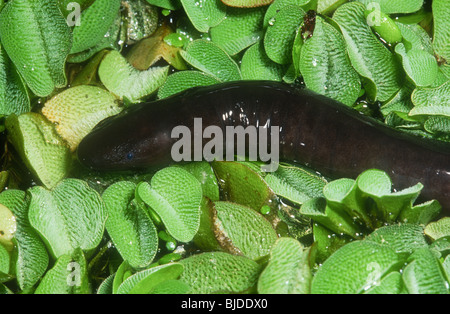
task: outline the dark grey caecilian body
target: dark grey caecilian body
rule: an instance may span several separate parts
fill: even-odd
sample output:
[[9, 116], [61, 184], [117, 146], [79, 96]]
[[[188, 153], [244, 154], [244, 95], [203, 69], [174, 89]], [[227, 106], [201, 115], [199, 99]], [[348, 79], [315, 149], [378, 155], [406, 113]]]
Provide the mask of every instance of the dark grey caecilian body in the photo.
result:
[[296, 89], [281, 83], [258, 81], [248, 81], [223, 84], [209, 87], [195, 88], [164, 100], [135, 105], [121, 114], [102, 123], [80, 143], [78, 150], [78, 157], [83, 164], [96, 170], [127, 170], [166, 166], [171, 163], [171, 148], [177, 140], [170, 137], [174, 127], [182, 125], [194, 129], [194, 118], [202, 118], [204, 128], [217, 125], [223, 129], [227, 126], [280, 126], [280, 160], [294, 162], [308, 166], [331, 178], [350, 177], [354, 178], [365, 170], [374, 168], [386, 171], [393, 180], [395, 188], [402, 189], [421, 182], [425, 187], [421, 195], [427, 199], [438, 199], [446, 210], [450, 210], [450, 145], [423, 139], [394, 130], [375, 120], [364, 116], [338, 102], [306, 90]]

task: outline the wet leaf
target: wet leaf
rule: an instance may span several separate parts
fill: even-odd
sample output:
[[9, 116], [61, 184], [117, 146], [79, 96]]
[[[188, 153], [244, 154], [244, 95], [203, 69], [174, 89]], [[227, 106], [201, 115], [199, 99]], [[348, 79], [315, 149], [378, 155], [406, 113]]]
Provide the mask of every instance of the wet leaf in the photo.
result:
[[127, 261], [132, 268], [144, 268], [149, 266], [153, 260], [158, 249], [158, 239], [156, 229], [151, 219], [135, 199], [136, 184], [129, 182], [122, 181], [114, 184], [105, 191], [102, 196], [105, 202], [108, 213], [108, 218], [106, 222], [106, 229], [115, 246], [120, 253], [123, 259]]
[[233, 59], [221, 48], [215, 43], [205, 40], [197, 40], [190, 43], [187, 47], [185, 51], [181, 51], [182, 57], [189, 63], [196, 68], [212, 76], [221, 82], [225, 82], [238, 80], [242, 79], [239, 67]]
[[83, 253], [80, 249], [76, 249], [72, 254], [61, 255], [52, 269], [48, 271], [40, 283], [35, 292], [35, 294], [86, 294], [90, 293], [87, 264]]
[[191, 293], [196, 294], [201, 294], [225, 292], [232, 293], [245, 292], [256, 284], [260, 271], [260, 266], [252, 260], [241, 256], [235, 256], [227, 253], [216, 252], [212, 253], [205, 253], [197, 255], [184, 259], [180, 262], [184, 267], [184, 272], [179, 279], [191, 287]]
[[365, 5], [374, 4], [378, 4], [382, 12], [387, 14], [400, 13], [412, 13], [417, 11], [421, 9], [423, 5], [424, 0], [398, 0], [394, 1], [384, 0], [357, 0]]
[[53, 124], [46, 120], [42, 115], [34, 113], [28, 113], [20, 116], [10, 115], [6, 121], [6, 126], [9, 133], [9, 139], [14, 146], [22, 160], [35, 177], [41, 181], [43, 185], [49, 188], [53, 188], [65, 177], [69, 170], [72, 162], [72, 157], [69, 149], [66, 144], [57, 133]]
[[273, 61], [280, 64], [288, 64], [292, 62], [292, 49], [296, 35], [305, 14], [304, 10], [298, 6], [285, 6], [269, 21], [269, 25], [264, 40], [264, 46], [268, 57]]
[[347, 46], [350, 59], [355, 70], [363, 77], [367, 79], [363, 82], [367, 93], [372, 100], [376, 100], [385, 101], [391, 98], [401, 87], [401, 71], [398, 63], [394, 56], [378, 39], [373, 33], [368, 24], [364, 13], [365, 9], [364, 5], [357, 2], [352, 2], [340, 6], [333, 15], [333, 19], [339, 26], [344, 36]]
[[227, 202], [215, 202], [214, 207], [216, 214], [214, 225], [216, 237], [223, 248], [230, 253], [243, 255], [255, 260], [263, 257], [269, 254], [271, 249], [277, 238], [277, 234], [268, 220], [254, 210], [244, 206]]
[[66, 179], [60, 183], [57, 187], [52, 190], [48, 190], [42, 187], [34, 187], [30, 189], [31, 199], [29, 210], [29, 219], [31, 224], [39, 233], [53, 255], [57, 258], [70, 253], [79, 248], [85, 251], [88, 251], [96, 248], [102, 239], [107, 215], [105, 205], [99, 194], [91, 188], [83, 181], [76, 179]]
[[198, 230], [200, 222], [200, 207], [202, 199], [202, 189], [199, 181], [187, 171], [177, 167], [170, 167], [162, 170], [155, 174], [152, 179], [150, 184], [146, 182], [139, 184], [136, 192], [139, 197], [156, 212], [164, 224], [169, 234], [177, 240], [181, 242], [188, 242], [192, 240]]
[[308, 294], [310, 291], [310, 287], [312, 276], [309, 264], [309, 250], [304, 248], [299, 242], [291, 238], [280, 238], [275, 243], [270, 255], [270, 259], [268, 264], [260, 276], [258, 282], [258, 293], [263, 294]]
[[162, 99], [179, 93], [187, 89], [195, 87], [204, 86], [208, 86], [217, 84], [221, 83], [218, 79], [208, 74], [197, 71], [182, 71], [169, 75], [166, 81], [163, 86], [159, 89], [158, 94], [158, 98]]
[[399, 268], [402, 261], [396, 253], [391, 248], [369, 241], [355, 241], [344, 246], [327, 259], [314, 276], [312, 283], [312, 294], [356, 294], [361, 293], [379, 284], [382, 279], [392, 271]]
[[71, 51], [71, 54], [79, 53], [92, 47], [99, 43], [104, 37], [115, 20], [120, 8], [120, 0], [96, 0], [91, 6], [82, 13], [79, 25], [74, 27], [73, 34], [73, 43]]
[[[122, 99], [126, 99], [134, 103], [139, 101], [142, 98], [150, 95], [156, 91], [164, 82], [168, 74], [169, 67], [153, 67], [145, 71], [139, 71], [133, 68], [119, 52], [115, 51], [111, 51], [103, 60], [99, 68], [99, 76], [101, 80], [110, 92]], [[139, 81], [139, 85], [135, 83]]]
[[247, 49], [242, 59], [241, 68], [242, 76], [244, 80], [265, 80], [282, 81], [283, 77], [287, 70], [286, 66], [280, 65], [272, 61], [267, 55], [265, 51], [264, 46], [262, 40]]
[[181, 3], [187, 15], [196, 29], [200, 32], [204, 33], [208, 32], [210, 28], [215, 26], [219, 24], [225, 19], [226, 13], [226, 8], [224, 4], [219, 0], [200, 1], [196, 0], [180, 0]]
[[31, 107], [29, 97], [25, 83], [18, 73], [12, 62], [7, 55], [3, 47], [0, 44], [0, 115], [19, 114], [17, 115], [30, 111]]
[[321, 17], [317, 17], [314, 35], [309, 39], [305, 40], [301, 51], [300, 64], [300, 71], [308, 88], [320, 94], [330, 97], [343, 103], [349, 106], [353, 105], [359, 97], [361, 86], [361, 82], [358, 74], [352, 66], [346, 54], [346, 44], [343, 37], [334, 27], [327, 23]]
[[2, 10], [0, 16], [0, 31], [2, 44], [19, 72], [34, 94], [44, 97], [52, 93], [55, 88], [63, 87], [67, 84], [64, 69], [65, 61], [72, 45], [72, 40], [70, 30], [55, 1], [35, 0], [16, 0], [8, 2]]
[[210, 32], [212, 41], [224, 49], [231, 56], [235, 55], [258, 41], [263, 36], [263, 32], [261, 29], [263, 23], [265, 8], [255, 8], [243, 10], [236, 8], [229, 8], [227, 11], [227, 18], [217, 26], [212, 28]]

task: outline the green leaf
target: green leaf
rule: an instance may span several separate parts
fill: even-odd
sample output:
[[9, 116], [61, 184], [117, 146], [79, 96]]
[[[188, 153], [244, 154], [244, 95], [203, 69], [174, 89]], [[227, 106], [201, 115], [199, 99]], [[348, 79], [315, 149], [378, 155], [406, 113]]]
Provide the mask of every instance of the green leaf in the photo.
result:
[[424, 0], [398, 0], [394, 1], [384, 0], [357, 0], [365, 5], [374, 4], [378, 4], [381, 11], [387, 14], [402, 13], [412, 13], [417, 11], [421, 9], [423, 5]]
[[256, 260], [269, 254], [271, 249], [277, 238], [277, 235], [271, 224], [261, 214], [250, 208], [237, 204], [226, 202], [215, 202], [214, 207], [217, 216], [214, 221], [215, 233], [222, 247], [231, 253], [236, 253], [241, 254], [250, 258]]
[[322, 225], [318, 223], [314, 223], [313, 227], [314, 247], [315, 245], [314, 252], [315, 258], [310, 262], [313, 263], [322, 264], [330, 256], [340, 248], [354, 239], [346, 235], [338, 234], [328, 229]]
[[179, 93], [190, 88], [202, 86], [208, 86], [217, 84], [222, 83], [218, 79], [208, 74], [197, 71], [181, 71], [173, 74], [169, 75], [166, 81], [163, 86], [159, 89], [158, 94], [158, 98], [163, 99]]
[[8, 275], [10, 272], [10, 265], [11, 263], [10, 258], [10, 254], [6, 248], [0, 243], [0, 282], [6, 281], [9, 277]]
[[177, 0], [147, 0], [147, 2], [153, 5], [167, 9], [171, 10], [175, 10], [179, 8], [181, 5], [179, 1]]
[[448, 105], [450, 102], [450, 80], [448, 82], [438, 87], [432, 88], [419, 88], [415, 90], [412, 94], [412, 103], [416, 106], [410, 113], [411, 116], [420, 115], [437, 115], [450, 116], [450, 110]]
[[[115, 20], [110, 27], [104, 36], [93, 46], [87, 49], [77, 53], [69, 55], [67, 61], [71, 63], [80, 63], [84, 62], [92, 57], [98, 53], [104, 50], [106, 51], [110, 49], [120, 51], [124, 45], [125, 35], [125, 24], [122, 20], [121, 16], [118, 14]], [[70, 85], [73, 86], [73, 84]]]
[[324, 194], [327, 200], [328, 206], [342, 212], [345, 212], [356, 221], [358, 220], [363, 221], [366, 225], [371, 226], [372, 222], [366, 209], [364, 202], [359, 194], [357, 184], [355, 180], [343, 178], [328, 183], [324, 188]]
[[28, 218], [28, 209], [30, 200], [23, 191], [15, 190], [6, 190], [0, 194], [0, 203], [9, 208], [14, 214], [17, 224], [17, 229], [14, 235], [17, 248], [17, 259], [15, 263], [15, 275], [21, 289], [26, 290], [34, 286], [41, 278], [47, 269], [49, 263], [49, 259], [47, 251], [44, 245], [36, 232], [30, 224]]
[[210, 32], [213, 43], [214, 42], [224, 49], [229, 55], [235, 55], [258, 41], [263, 35], [262, 27], [265, 9], [263, 8], [255, 8], [242, 10], [237, 8], [229, 8], [227, 11], [227, 15], [225, 20], [217, 26], [212, 28]]
[[21, 75], [35, 95], [45, 97], [52, 93], [55, 88], [63, 87], [67, 84], [64, 69], [65, 61], [72, 44], [72, 40], [70, 30], [55, 1], [37, 0], [16, 0], [7, 2], [0, 15], [0, 31], [2, 44]]
[[[274, 16], [282, 9], [285, 7], [289, 6], [293, 6], [302, 7], [306, 11], [305, 7], [309, 2], [313, 2], [309, 0], [275, 0], [268, 8], [265, 14], [264, 19], [264, 28], [266, 28], [269, 26], [269, 22], [273, 21]], [[298, 23], [300, 25], [302, 21], [299, 20]]]
[[148, 294], [160, 284], [168, 280], [176, 279], [180, 276], [183, 271], [183, 265], [176, 263], [172, 263], [174, 264], [170, 264], [153, 267], [142, 271], [135, 274], [126, 279], [120, 286], [116, 294]]
[[47, 118], [56, 125], [56, 129], [61, 136], [69, 145], [72, 151], [75, 151], [78, 145], [85, 136], [90, 133], [95, 126], [101, 121], [111, 116], [118, 114], [122, 109], [119, 105], [115, 97], [103, 89], [93, 86], [83, 85], [67, 89], [46, 102], [42, 112]]
[[273, 197], [273, 193], [259, 173], [245, 164], [237, 162], [213, 162], [212, 165], [218, 179], [219, 185], [226, 196], [226, 200], [249, 207], [257, 211]]
[[120, 8], [120, 0], [96, 0], [91, 6], [82, 13], [79, 25], [73, 29], [73, 44], [70, 53], [73, 54], [81, 52], [94, 46], [102, 40], [115, 20]]
[[323, 197], [323, 189], [327, 182], [324, 178], [309, 170], [303, 168], [297, 167], [280, 165], [277, 171], [273, 173], [269, 173], [265, 178], [265, 181], [274, 192], [274, 193], [287, 199], [297, 204], [302, 204], [311, 199], [318, 197]]
[[248, 48], [242, 58], [241, 65], [242, 78], [245, 80], [265, 80], [282, 81], [284, 75], [287, 69], [286, 66], [280, 65], [272, 61], [267, 55], [265, 51], [264, 46], [262, 41], [261, 41]]
[[158, 250], [158, 240], [157, 231], [151, 219], [147, 214], [142, 207], [137, 204], [135, 197], [136, 184], [129, 182], [123, 181], [115, 183], [111, 186], [103, 193], [102, 197], [105, 202], [108, 213], [108, 218], [106, 222], [106, 229], [114, 244], [124, 260], [128, 262], [131, 267], [136, 268], [144, 268], [149, 266], [153, 260]]
[[297, 32], [305, 15], [305, 11], [299, 6], [292, 5], [284, 7], [271, 19], [264, 39], [264, 46], [268, 57], [273, 61], [280, 64], [288, 64], [292, 62], [292, 49]]
[[271, 253], [269, 263], [261, 274], [258, 281], [258, 293], [263, 294], [308, 294], [310, 291], [310, 287], [312, 276], [309, 264], [309, 249], [304, 249], [299, 242], [292, 238], [279, 238], [273, 246]]
[[355, 241], [344, 246], [327, 259], [317, 272], [313, 279], [311, 292], [314, 294], [356, 294], [361, 293], [375, 286], [379, 285], [380, 281], [393, 270], [398, 270], [402, 262], [398, 255], [391, 248], [369, 241]]
[[366, 240], [389, 246], [391, 248], [397, 253], [407, 253], [412, 254], [415, 250], [429, 246], [425, 238], [424, 234], [424, 230], [422, 226], [411, 224], [402, 224], [400, 225], [394, 225], [382, 227], [378, 229], [364, 239]]
[[222, 0], [222, 2], [229, 6], [236, 7], [245, 8], [249, 8], [263, 6], [268, 5], [274, 1], [275, 0]]
[[362, 193], [368, 195], [376, 204], [379, 212], [378, 215], [381, 215], [382, 220], [387, 221], [394, 221], [400, 215], [401, 211], [411, 207], [419, 195], [424, 186], [420, 183], [414, 186], [392, 194], [392, 182], [388, 175], [384, 171], [376, 170], [368, 170], [360, 175], [357, 180], [357, 186]]
[[349, 0], [319, 0], [318, 3], [317, 12], [322, 14], [325, 15], [329, 15], [333, 13], [339, 6], [348, 1]]
[[305, 216], [310, 218], [316, 222], [319, 223], [334, 232], [340, 234], [345, 234], [351, 237], [356, 238], [361, 234], [361, 229], [348, 214], [339, 209], [327, 205], [326, 199], [322, 198], [316, 198], [308, 201], [303, 204], [300, 209], [300, 213]]
[[0, 43], [0, 115], [18, 114], [19, 115], [26, 112], [29, 112], [31, 108], [30, 101], [26, 86], [23, 80], [4, 50]]
[[152, 294], [165, 294], [163, 295], [172, 294], [188, 294], [190, 289], [190, 287], [185, 283], [179, 280], [167, 280], [159, 284], [152, 290]]
[[187, 171], [177, 167], [170, 167], [157, 172], [153, 177], [150, 184], [144, 182], [138, 185], [136, 193], [142, 200], [154, 210], [161, 219], [169, 234], [181, 242], [190, 242], [193, 238], [198, 230], [200, 222], [200, 207], [202, 199], [202, 188], [198, 180]]
[[407, 52], [403, 43], [399, 43], [394, 50], [402, 57], [403, 63], [403, 67], [408, 75], [415, 84], [417, 86], [431, 86], [436, 79], [439, 70], [437, 62], [434, 56], [423, 50], [416, 49], [412, 49]]
[[389, 99], [400, 89], [402, 80], [402, 73], [395, 57], [378, 39], [373, 33], [368, 24], [364, 13], [365, 9], [364, 5], [357, 2], [352, 2], [343, 5], [337, 9], [334, 14], [333, 19], [339, 26], [344, 36], [347, 46], [350, 59], [353, 66], [358, 73], [366, 79], [364, 83], [366, 91], [371, 99], [376, 100], [385, 101]]
[[196, 29], [201, 32], [205, 33], [209, 31], [210, 27], [213, 27], [219, 24], [225, 19], [226, 15], [226, 6], [219, 0], [200, 1], [194, 0], [180, 0], [183, 7], [187, 15]]
[[44, 118], [42, 115], [34, 113], [28, 113], [19, 116], [13, 115], [9, 116], [6, 121], [6, 126], [10, 142], [12, 143], [22, 160], [35, 177], [41, 181], [46, 188], [53, 188], [65, 177], [69, 170], [72, 162], [72, 157], [66, 143], [62, 140], [55, 130], [54, 125]]
[[425, 225], [431, 221], [438, 216], [441, 211], [442, 207], [438, 201], [434, 200], [403, 210], [400, 215], [398, 220], [407, 223], [413, 223]]
[[240, 80], [242, 77], [238, 66], [234, 60], [221, 48], [216, 44], [210, 41], [204, 40], [197, 40], [190, 43], [185, 50], [180, 52], [182, 57], [189, 63], [196, 68], [212, 76], [216, 79], [222, 82]]
[[194, 255], [185, 259], [180, 262], [184, 267], [184, 271], [179, 279], [190, 286], [192, 294], [224, 293], [231, 293], [246, 292], [256, 284], [260, 271], [260, 266], [252, 260], [242, 256], [235, 256], [227, 253], [217, 252], [212, 253], [203, 253], [198, 255]]
[[406, 24], [395, 22], [401, 31], [403, 39], [403, 43], [407, 51], [412, 49], [416, 49], [423, 50], [431, 54], [435, 54], [434, 53], [432, 45], [432, 41], [428, 33], [420, 25], [416, 24]]
[[66, 254], [59, 257], [54, 267], [48, 271], [40, 283], [35, 292], [35, 294], [89, 294], [90, 292], [87, 264], [83, 253], [80, 249], [76, 249], [72, 254]]
[[193, 162], [186, 164], [181, 165], [177, 165], [192, 174], [201, 184], [203, 192], [203, 195], [213, 201], [217, 201], [220, 199], [220, 195], [219, 186], [215, 175], [210, 164], [207, 162], [203, 161], [201, 162]]
[[327, 23], [321, 18], [317, 16], [314, 34], [311, 38], [306, 40], [302, 47], [300, 61], [300, 71], [308, 88], [320, 94], [330, 97], [343, 103], [349, 106], [353, 105], [359, 97], [361, 89], [361, 82], [358, 74], [352, 66], [347, 56], [346, 48], [346, 44], [343, 37], [334, 27]]
[[450, 117], [431, 116], [433, 117], [428, 118], [424, 124], [424, 128], [427, 132], [436, 134], [443, 133], [450, 133]]
[[434, 240], [437, 240], [444, 237], [450, 236], [450, 217], [445, 217], [436, 222], [433, 222], [427, 225], [425, 229], [425, 234]]
[[60, 183], [57, 187], [50, 191], [41, 187], [34, 187], [30, 189], [31, 199], [29, 210], [29, 219], [31, 224], [39, 233], [48, 246], [53, 255], [57, 258], [65, 254], [69, 254], [78, 248], [88, 251], [96, 248], [102, 239], [107, 215], [107, 211], [104, 203], [99, 194], [94, 190], [88, 186], [86, 182], [76, 179], [66, 179]]
[[97, 290], [97, 294], [102, 295], [108, 295], [112, 294], [112, 289], [113, 283], [115, 276], [115, 274], [111, 274], [113, 275], [108, 276], [100, 285]]
[[164, 82], [168, 74], [169, 67], [152, 67], [146, 71], [139, 71], [133, 68], [118, 51], [111, 51], [103, 60], [99, 68], [99, 76], [102, 82], [110, 92], [122, 99], [125, 98], [132, 102], [137, 102], [142, 98], [150, 95], [158, 89]]
[[410, 294], [449, 294], [448, 283], [442, 270], [442, 266], [431, 250], [427, 248], [423, 248], [414, 252], [408, 259], [408, 264], [403, 271], [403, 280]]
[[400, 272], [392, 272], [382, 279], [379, 284], [371, 288], [364, 293], [367, 294], [385, 294], [383, 295], [389, 294], [393, 295], [402, 294], [407, 294], [407, 291], [403, 281], [402, 276]]
[[432, 9], [434, 20], [434, 25], [433, 46], [436, 53], [441, 61], [447, 61], [447, 63], [450, 63], [450, 28], [448, 16], [450, 15], [450, 6], [447, 0], [435, 0], [432, 4]]

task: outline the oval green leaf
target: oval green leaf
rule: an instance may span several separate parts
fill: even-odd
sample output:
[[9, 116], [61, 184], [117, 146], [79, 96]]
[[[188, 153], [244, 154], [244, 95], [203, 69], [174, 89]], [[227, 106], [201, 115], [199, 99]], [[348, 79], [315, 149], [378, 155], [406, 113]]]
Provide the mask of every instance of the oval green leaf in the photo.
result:
[[6, 115], [15, 114], [19, 115], [26, 112], [29, 112], [31, 108], [30, 101], [26, 86], [23, 80], [17, 71], [15, 67], [7, 55], [6, 52], [0, 44], [0, 115]]
[[380, 280], [392, 271], [400, 268], [402, 261], [392, 248], [368, 241], [355, 241], [344, 246], [327, 259], [314, 276], [311, 290], [313, 294], [356, 294], [361, 293], [379, 284]]
[[297, 32], [305, 15], [304, 11], [300, 6], [291, 5], [282, 8], [270, 21], [264, 40], [264, 46], [268, 57], [273, 61], [279, 64], [288, 64], [292, 62], [292, 49]]
[[339, 26], [344, 36], [347, 46], [350, 59], [353, 66], [358, 73], [366, 79], [364, 83], [367, 92], [370, 98], [374, 100], [387, 101], [400, 89], [402, 80], [402, 72], [395, 57], [378, 39], [372, 31], [368, 24], [364, 13], [366, 8], [360, 3], [356, 2], [352, 2], [340, 6], [333, 15], [333, 19]]
[[216, 212], [216, 217], [214, 223], [216, 237], [223, 248], [229, 252], [241, 254], [250, 258], [256, 260], [269, 254], [271, 249], [277, 238], [277, 235], [269, 221], [264, 218], [261, 214], [250, 208], [237, 204], [226, 202], [217, 202], [213, 204]]
[[260, 266], [252, 260], [242, 256], [235, 256], [227, 253], [217, 252], [211, 253], [204, 253], [184, 259], [180, 262], [184, 267], [184, 271], [179, 279], [191, 287], [190, 293], [196, 294], [219, 293], [234, 293], [245, 292], [252, 288], [256, 283], [260, 272]]
[[268, 264], [260, 276], [258, 282], [258, 293], [263, 294], [308, 294], [310, 291], [310, 285], [312, 278], [309, 262], [309, 250], [305, 249], [298, 241], [292, 238], [281, 238], [276, 241], [273, 247], [270, 255], [270, 259]]
[[57, 187], [50, 191], [41, 187], [34, 187], [29, 190], [31, 197], [29, 209], [29, 219], [31, 224], [39, 233], [48, 246], [53, 255], [57, 257], [74, 252], [75, 249], [80, 248], [86, 252], [97, 247], [102, 239], [107, 217], [107, 212], [104, 202], [98, 193], [88, 186], [86, 182], [76, 179], [66, 179], [60, 183]]
[[65, 67], [65, 61], [70, 51], [72, 44], [72, 36], [69, 28], [55, 1], [37, 0], [14, 0], [7, 3], [0, 13], [0, 31], [2, 44], [21, 75], [35, 95], [45, 97], [52, 93], [55, 88], [66, 86]]
[[[103, 60], [100, 65], [98, 74], [102, 82], [110, 92], [122, 99], [126, 99], [134, 103], [139, 101], [140, 99], [153, 93], [163, 84], [168, 74], [169, 68], [168, 66], [162, 67], [152, 67], [145, 71], [139, 71], [133, 68], [121, 54], [117, 51], [111, 51]], [[135, 83], [139, 81], [139, 85]]]
[[79, 24], [73, 30], [73, 44], [70, 53], [73, 54], [81, 52], [94, 46], [102, 40], [118, 15], [120, 7], [120, 0], [96, 0], [91, 6], [82, 13]]
[[213, 42], [205, 40], [197, 40], [190, 43], [185, 50], [180, 52], [182, 57], [190, 64], [194, 67], [212, 76], [218, 80], [224, 82], [240, 80], [242, 77], [238, 66], [234, 60], [221, 48]]
[[202, 199], [202, 188], [200, 182], [191, 174], [185, 170], [177, 167], [170, 167], [157, 172], [151, 181], [151, 184], [144, 182], [138, 185], [136, 193], [161, 219], [169, 234], [181, 242], [188, 242], [193, 239], [198, 230], [200, 222], [200, 207]]
[[227, 15], [225, 20], [217, 26], [212, 28], [210, 32], [213, 43], [214, 42], [224, 49], [229, 55], [233, 56], [257, 42], [263, 35], [262, 27], [265, 9], [263, 8], [253, 8], [244, 10], [237, 8], [229, 8], [227, 11]]
[[158, 240], [157, 231], [151, 219], [147, 214], [142, 207], [137, 204], [135, 197], [136, 184], [130, 182], [122, 181], [114, 184], [107, 189], [102, 195], [108, 212], [108, 218], [106, 222], [106, 229], [114, 244], [124, 260], [128, 262], [131, 267], [136, 268], [144, 268], [149, 266], [153, 260], [158, 250]]
[[72, 157], [69, 149], [66, 144], [57, 133], [52, 123], [45, 119], [42, 115], [35, 113], [29, 113], [18, 116], [14, 115], [9, 116], [6, 122], [6, 127], [8, 131], [9, 140], [14, 146], [23, 161], [28, 168], [42, 184], [48, 188], [53, 188], [65, 177], [69, 170], [72, 163]]
[[341, 34], [321, 17], [317, 17], [314, 34], [311, 38], [306, 40], [302, 47], [300, 61], [300, 71], [308, 88], [320, 94], [330, 97], [343, 103], [351, 107], [359, 97], [361, 86], [361, 82], [358, 74], [352, 66], [348, 58], [346, 44]]

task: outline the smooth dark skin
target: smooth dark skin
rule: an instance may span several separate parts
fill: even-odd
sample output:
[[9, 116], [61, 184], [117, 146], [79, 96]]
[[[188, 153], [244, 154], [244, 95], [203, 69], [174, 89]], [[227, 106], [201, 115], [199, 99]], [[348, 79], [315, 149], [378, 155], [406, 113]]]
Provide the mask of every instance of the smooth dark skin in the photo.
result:
[[98, 170], [127, 170], [166, 166], [172, 163], [171, 147], [179, 139], [171, 139], [171, 133], [174, 127], [183, 125], [193, 129], [194, 118], [203, 118], [203, 129], [211, 125], [223, 127], [230, 125], [280, 126], [281, 130], [280, 137], [280, 160], [306, 165], [331, 178], [349, 177], [353, 179], [366, 170], [375, 168], [387, 172], [398, 190], [421, 183], [425, 186], [422, 195], [424, 200], [437, 199], [446, 211], [450, 211], [450, 145], [404, 134], [370, 118], [366, 117], [338, 102], [305, 90], [296, 89], [280, 83], [260, 81], [249, 81], [222, 84], [210, 87], [195, 88], [164, 100], [136, 105], [117, 116], [103, 122], [80, 143], [78, 150], [79, 160], [88, 167]]

